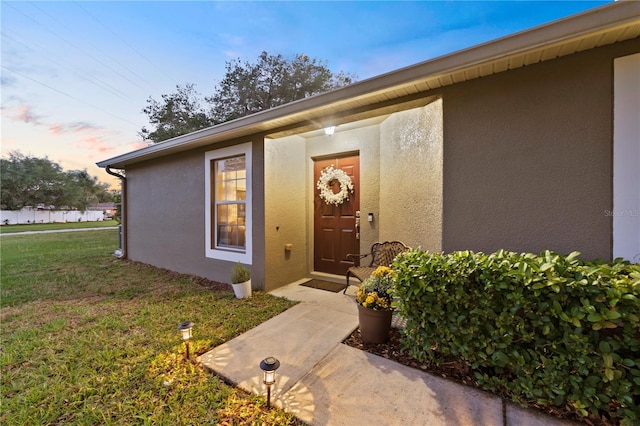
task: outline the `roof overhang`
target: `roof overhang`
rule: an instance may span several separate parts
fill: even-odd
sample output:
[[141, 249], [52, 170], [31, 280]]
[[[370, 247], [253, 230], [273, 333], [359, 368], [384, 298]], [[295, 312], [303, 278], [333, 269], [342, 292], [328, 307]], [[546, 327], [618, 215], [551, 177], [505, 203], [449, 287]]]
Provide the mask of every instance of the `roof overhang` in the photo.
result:
[[425, 105], [432, 101], [434, 97], [425, 97], [423, 93], [446, 86], [569, 55], [582, 51], [634, 38], [640, 37], [640, 3], [633, 1], [620, 1], [553, 22], [372, 78], [329, 92], [300, 100], [268, 110], [178, 137], [97, 163], [99, 167], [123, 168], [131, 164], [229, 140], [257, 134], [274, 137], [304, 132], [332, 125], [389, 114], [393, 112]]

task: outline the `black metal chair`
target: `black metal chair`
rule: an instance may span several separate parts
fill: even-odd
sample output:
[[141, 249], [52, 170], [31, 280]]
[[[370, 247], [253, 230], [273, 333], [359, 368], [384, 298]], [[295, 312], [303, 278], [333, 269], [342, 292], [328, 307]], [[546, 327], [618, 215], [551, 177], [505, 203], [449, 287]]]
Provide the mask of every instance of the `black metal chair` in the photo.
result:
[[[375, 242], [371, 248], [371, 252], [363, 255], [349, 254], [346, 257], [353, 260], [354, 266], [349, 268], [346, 274], [346, 280], [347, 286], [343, 292], [345, 293], [350, 284], [350, 277], [353, 277], [362, 282], [371, 275], [378, 266], [390, 266], [394, 259], [397, 255], [410, 249], [410, 248], [400, 241]], [[371, 255], [371, 261], [369, 266], [360, 266], [361, 260]]]

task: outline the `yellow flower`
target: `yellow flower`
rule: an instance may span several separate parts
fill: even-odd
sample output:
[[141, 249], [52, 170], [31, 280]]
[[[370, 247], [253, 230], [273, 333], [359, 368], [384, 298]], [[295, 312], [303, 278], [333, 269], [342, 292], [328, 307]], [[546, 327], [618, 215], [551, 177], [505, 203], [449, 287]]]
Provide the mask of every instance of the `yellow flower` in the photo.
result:
[[356, 294], [356, 302], [367, 308], [378, 310], [392, 310], [392, 296], [389, 292], [392, 290], [395, 273], [391, 268], [385, 267], [378, 267], [374, 275], [366, 279], [359, 287]]
[[378, 307], [387, 310], [385, 309], [390, 309], [390, 305], [388, 300], [384, 298], [379, 298], [377, 302]]
[[367, 305], [371, 305], [376, 303], [376, 298], [371, 292], [366, 298], [364, 303]]
[[372, 275], [375, 277], [382, 277], [388, 275], [392, 275], [394, 271], [390, 268], [386, 266], [379, 266], [373, 271]]

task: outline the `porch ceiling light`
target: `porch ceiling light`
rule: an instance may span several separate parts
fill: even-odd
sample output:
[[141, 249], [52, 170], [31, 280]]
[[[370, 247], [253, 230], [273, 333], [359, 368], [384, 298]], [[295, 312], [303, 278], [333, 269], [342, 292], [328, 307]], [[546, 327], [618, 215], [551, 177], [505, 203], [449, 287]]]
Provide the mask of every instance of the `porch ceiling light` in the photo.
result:
[[330, 136], [334, 134], [336, 127], [337, 126], [329, 126], [324, 129], [325, 135], [326, 135]]

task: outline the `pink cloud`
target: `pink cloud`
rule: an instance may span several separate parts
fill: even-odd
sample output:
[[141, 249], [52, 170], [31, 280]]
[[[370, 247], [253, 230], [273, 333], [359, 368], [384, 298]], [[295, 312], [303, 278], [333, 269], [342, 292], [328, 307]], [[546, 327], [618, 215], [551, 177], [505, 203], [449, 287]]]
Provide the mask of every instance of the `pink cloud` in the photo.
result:
[[78, 151], [90, 152], [87, 158], [93, 158], [95, 153], [104, 156], [115, 149], [115, 145], [112, 141], [114, 132], [88, 122], [78, 121], [79, 122], [59, 123], [51, 124], [48, 128], [49, 133], [58, 137], [63, 137], [68, 141], [72, 141], [74, 148]]
[[49, 127], [49, 132], [54, 135], [57, 136], [62, 135], [64, 132], [62, 125], [54, 125]]
[[93, 131], [102, 131], [103, 129], [90, 123], [84, 122], [74, 122], [70, 123], [62, 123], [50, 125], [49, 128], [50, 133], [57, 136], [64, 134], [75, 133], [81, 133]]
[[[147, 143], [143, 141], [131, 140], [123, 140], [119, 132], [86, 121], [64, 122], [51, 122], [36, 113], [31, 105], [25, 102], [21, 102], [12, 107], [4, 106], [0, 107], [2, 116], [16, 122], [24, 123], [43, 128], [51, 135], [61, 139], [62, 144], [70, 146], [74, 153], [69, 153], [70, 156], [81, 155], [86, 159], [100, 159], [125, 152], [146, 147]], [[3, 141], [3, 144], [8, 146], [8, 141]]]
[[110, 132], [104, 129], [88, 126], [79, 126], [75, 127], [76, 133], [80, 136], [75, 145], [78, 150], [90, 151], [89, 158], [102, 160], [106, 157], [119, 154], [123, 152], [123, 147], [125, 147], [124, 151], [128, 151], [146, 147], [148, 144], [143, 141], [138, 141], [132, 140], [121, 143], [114, 143], [114, 135]]
[[2, 108], [4, 115], [14, 121], [23, 122], [29, 124], [38, 125], [42, 125], [41, 120], [43, 117], [34, 113], [33, 109], [30, 105], [22, 104], [17, 106], [8, 108]]
[[89, 135], [81, 139], [80, 144], [78, 144], [79, 148], [87, 149], [98, 153], [103, 154], [109, 152], [113, 150], [112, 144], [106, 141], [99, 135]]

